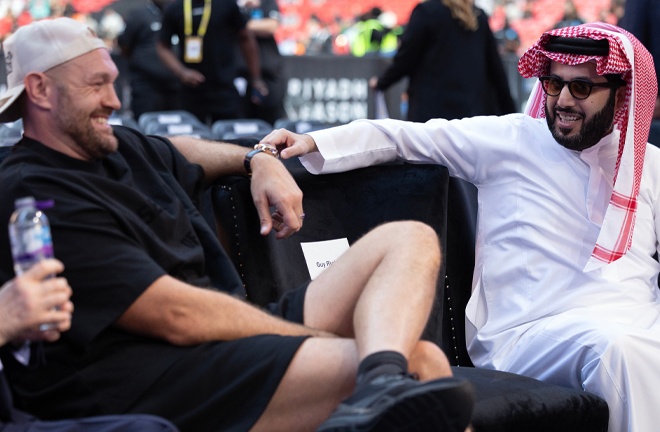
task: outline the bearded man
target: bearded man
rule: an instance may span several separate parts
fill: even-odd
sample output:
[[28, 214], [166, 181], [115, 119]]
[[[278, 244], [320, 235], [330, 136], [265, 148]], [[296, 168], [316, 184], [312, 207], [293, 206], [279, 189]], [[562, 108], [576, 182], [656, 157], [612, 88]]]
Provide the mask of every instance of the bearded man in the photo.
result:
[[600, 22], [548, 31], [520, 58], [519, 69], [523, 77], [539, 77], [524, 113], [456, 120], [434, 119], [424, 123], [361, 120], [336, 128], [299, 136], [279, 129], [262, 140], [283, 147], [282, 157], [302, 156], [303, 165], [312, 173], [332, 173], [399, 159], [447, 166], [450, 174], [473, 183], [478, 189], [479, 211], [473, 293], [466, 310], [466, 334], [468, 350], [475, 366], [518, 373], [565, 386], [584, 389], [605, 398], [610, 408], [610, 432], [655, 430], [660, 399], [654, 389], [660, 384], [660, 373], [653, 359], [660, 358], [660, 291], [657, 284], [660, 265], [657, 260], [660, 225], [660, 150], [646, 143], [658, 86], [650, 54], [631, 34], [615, 26]]

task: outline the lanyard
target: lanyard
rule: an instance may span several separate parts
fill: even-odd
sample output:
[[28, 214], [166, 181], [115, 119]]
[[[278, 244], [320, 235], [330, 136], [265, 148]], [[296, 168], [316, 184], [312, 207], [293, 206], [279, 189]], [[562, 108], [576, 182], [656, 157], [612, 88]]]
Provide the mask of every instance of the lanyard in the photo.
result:
[[[197, 34], [199, 36], [203, 38], [207, 30], [210, 17], [211, 13], [211, 0], [205, 0], [205, 2], [201, 20]], [[184, 32], [186, 36], [192, 36], [192, 0], [184, 0]]]

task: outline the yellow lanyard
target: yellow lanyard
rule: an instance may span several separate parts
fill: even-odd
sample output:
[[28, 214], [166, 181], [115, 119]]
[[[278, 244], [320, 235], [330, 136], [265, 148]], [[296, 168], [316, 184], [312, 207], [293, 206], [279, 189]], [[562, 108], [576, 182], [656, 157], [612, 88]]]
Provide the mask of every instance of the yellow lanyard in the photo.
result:
[[[199, 36], [203, 38], [207, 30], [210, 18], [211, 12], [211, 0], [205, 0], [205, 3], [202, 15], [202, 17], [197, 34]], [[192, 0], [184, 0], [184, 30], [185, 36], [192, 36]]]

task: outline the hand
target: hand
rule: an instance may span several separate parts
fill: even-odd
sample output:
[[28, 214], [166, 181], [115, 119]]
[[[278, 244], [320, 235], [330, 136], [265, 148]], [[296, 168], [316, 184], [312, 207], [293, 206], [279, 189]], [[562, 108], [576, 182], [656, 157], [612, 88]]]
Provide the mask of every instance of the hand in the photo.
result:
[[[60, 337], [60, 333], [70, 328], [73, 305], [69, 300], [72, 290], [65, 278], [50, 276], [59, 273], [63, 270], [63, 265], [59, 260], [49, 259], [37, 263], [25, 273], [8, 282], [0, 288], [0, 315], [2, 319], [0, 323], [0, 346], [12, 340], [19, 343], [28, 340], [41, 340], [54, 341]], [[53, 324], [52, 328], [44, 331], [39, 330], [40, 324]]]
[[369, 87], [372, 89], [376, 89], [379, 80], [377, 76], [374, 76], [369, 79]]
[[252, 88], [251, 101], [256, 105], [260, 105], [269, 93], [268, 87], [262, 79], [257, 79], [252, 82]]
[[187, 86], [192, 87], [196, 87], [205, 81], [205, 78], [203, 74], [196, 70], [188, 68], [184, 68], [179, 77], [182, 83]]
[[[258, 212], [261, 224], [261, 234], [265, 236], [273, 229], [277, 232], [276, 238], [280, 239], [287, 237], [301, 229], [304, 216], [302, 205], [302, 192], [298, 187], [295, 181], [280, 161], [272, 156], [260, 153], [254, 156], [252, 160], [252, 170], [251, 191], [256, 208]], [[270, 206], [275, 208], [274, 213], [270, 213]]]
[[261, 142], [276, 146], [282, 159], [288, 159], [297, 156], [301, 156], [318, 150], [315, 142], [311, 136], [304, 134], [297, 134], [284, 129], [279, 129], [270, 133], [263, 138]]

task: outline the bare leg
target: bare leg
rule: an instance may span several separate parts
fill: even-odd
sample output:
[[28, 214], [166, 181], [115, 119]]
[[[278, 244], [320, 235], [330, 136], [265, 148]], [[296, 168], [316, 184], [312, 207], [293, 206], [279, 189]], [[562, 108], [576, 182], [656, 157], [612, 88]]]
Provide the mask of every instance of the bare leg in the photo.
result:
[[419, 222], [396, 222], [379, 226], [360, 239], [329, 268], [310, 284], [307, 294], [304, 313], [306, 325], [334, 333], [344, 337], [355, 337], [360, 359], [374, 352], [386, 350], [398, 351], [408, 357], [418, 342], [427, 321], [434, 299], [440, 260], [440, 251], [437, 236], [433, 229]]
[[411, 370], [418, 373], [423, 380], [452, 375], [446, 357], [436, 345], [419, 339], [429, 316], [435, 293], [440, 257], [437, 235], [431, 228], [418, 222], [398, 222], [379, 226], [357, 242], [328, 269], [309, 285], [305, 302], [305, 325], [352, 339], [330, 338], [311, 338], [301, 346], [267, 408], [253, 430], [315, 430], [354, 389], [358, 364], [367, 355], [382, 351], [397, 351], [409, 359]]
[[[304, 343], [296, 354], [282, 381], [267, 408], [252, 430], [272, 432], [277, 431], [300, 431], [315, 430], [324, 419], [328, 417], [338, 404], [352, 392], [355, 382], [358, 357], [354, 341], [347, 339], [310, 338]], [[411, 355], [411, 372], [417, 373], [421, 380], [429, 380], [452, 375], [449, 364], [439, 347], [431, 342], [420, 341]], [[437, 361], [443, 357], [445, 361]]]
[[453, 376], [449, 361], [443, 351], [434, 343], [427, 341], [420, 341], [411, 354], [409, 360], [409, 370], [418, 376], [420, 381], [426, 381]]
[[268, 406], [251, 431], [263, 431], [269, 432], [282, 431], [313, 431], [324, 421], [343, 399], [349, 395], [354, 388], [358, 361], [357, 352], [354, 341], [349, 339], [311, 338], [304, 342], [296, 354]]

